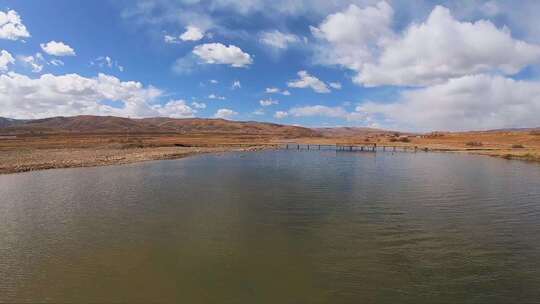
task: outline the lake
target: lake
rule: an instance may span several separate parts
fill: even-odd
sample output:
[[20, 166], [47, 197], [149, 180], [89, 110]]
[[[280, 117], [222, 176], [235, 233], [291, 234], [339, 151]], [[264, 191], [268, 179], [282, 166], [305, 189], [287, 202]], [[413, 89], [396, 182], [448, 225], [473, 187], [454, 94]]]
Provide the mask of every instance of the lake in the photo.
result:
[[267, 151], [253, 153], [231, 153], [197, 156], [180, 160], [148, 162], [123, 166], [52, 170], [0, 176], [0, 302], [37, 303], [418, 303], [540, 303], [540, 165], [469, 155], [424, 153], [360, 153], [325, 151]]

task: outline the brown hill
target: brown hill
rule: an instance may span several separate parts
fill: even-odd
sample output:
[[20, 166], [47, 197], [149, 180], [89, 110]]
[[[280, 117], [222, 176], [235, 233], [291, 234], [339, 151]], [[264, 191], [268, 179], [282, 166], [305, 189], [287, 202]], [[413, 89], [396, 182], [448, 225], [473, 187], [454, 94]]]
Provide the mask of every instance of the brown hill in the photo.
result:
[[32, 120], [16, 120], [4, 119], [0, 120], [0, 133], [7, 134], [50, 133], [178, 133], [187, 134], [194, 133], [268, 135], [291, 137], [308, 137], [319, 136], [318, 132], [307, 128], [269, 123], [228, 121], [223, 119], [209, 119], [193, 118], [185, 119], [163, 118], [152, 118], [136, 119], [107, 116], [91, 116], [85, 115], [70, 117], [56, 117]]
[[327, 137], [353, 137], [375, 135], [383, 135], [387, 134], [400, 133], [396, 132], [379, 129], [363, 127], [334, 127], [332, 128], [315, 128], [314, 130], [321, 134], [322, 136]]

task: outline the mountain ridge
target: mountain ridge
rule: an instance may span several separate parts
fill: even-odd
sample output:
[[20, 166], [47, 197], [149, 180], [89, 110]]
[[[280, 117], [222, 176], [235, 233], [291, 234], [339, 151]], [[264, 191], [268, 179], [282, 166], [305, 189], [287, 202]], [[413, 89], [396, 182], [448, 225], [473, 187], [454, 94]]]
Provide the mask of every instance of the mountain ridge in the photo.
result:
[[271, 123], [250, 121], [233, 121], [222, 119], [190, 118], [168, 118], [164, 117], [144, 118], [129, 118], [110, 116], [79, 115], [79, 116], [66, 117], [62, 116], [38, 119], [20, 120], [0, 117], [0, 132], [11, 134], [44, 133], [216, 133], [262, 135], [279, 135], [289, 137], [308, 137], [319, 136], [319, 133], [309, 128]]

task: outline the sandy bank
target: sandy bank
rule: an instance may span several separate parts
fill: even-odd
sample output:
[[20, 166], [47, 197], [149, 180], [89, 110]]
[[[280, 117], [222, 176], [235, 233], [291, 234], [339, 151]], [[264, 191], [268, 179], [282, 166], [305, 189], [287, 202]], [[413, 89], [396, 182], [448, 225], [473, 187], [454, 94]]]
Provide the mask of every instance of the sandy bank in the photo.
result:
[[6, 151], [0, 151], [0, 174], [5, 174], [49, 169], [103, 166], [125, 164], [154, 160], [177, 159], [197, 154], [208, 153], [230, 152], [253, 151], [270, 148], [267, 146], [250, 146], [246, 147], [216, 147], [212, 148], [198, 147], [154, 147], [125, 149], [103, 148], [94, 149], [82, 148], [54, 149], [33, 149]]

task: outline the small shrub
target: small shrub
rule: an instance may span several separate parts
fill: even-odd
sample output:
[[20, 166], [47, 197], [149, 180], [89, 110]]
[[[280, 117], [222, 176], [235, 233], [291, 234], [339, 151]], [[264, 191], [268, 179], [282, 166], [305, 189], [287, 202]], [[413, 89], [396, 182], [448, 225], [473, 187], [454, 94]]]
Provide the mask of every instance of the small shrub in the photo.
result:
[[535, 131], [531, 131], [530, 134], [531, 135], [540, 136], [540, 130], [533, 130]]
[[469, 142], [468, 143], [467, 141], [466, 146], [473, 147], [480, 147], [484, 145], [480, 142], [472, 141]]
[[393, 137], [392, 138], [391, 137], [389, 141], [392, 142], [397, 142], [398, 141], [397, 138]]
[[512, 145], [512, 148], [515, 149], [521, 149], [525, 148], [523, 145], [519, 144], [516, 144]]
[[407, 137], [402, 137], [398, 139], [399, 141], [405, 143], [409, 143], [411, 140]]

